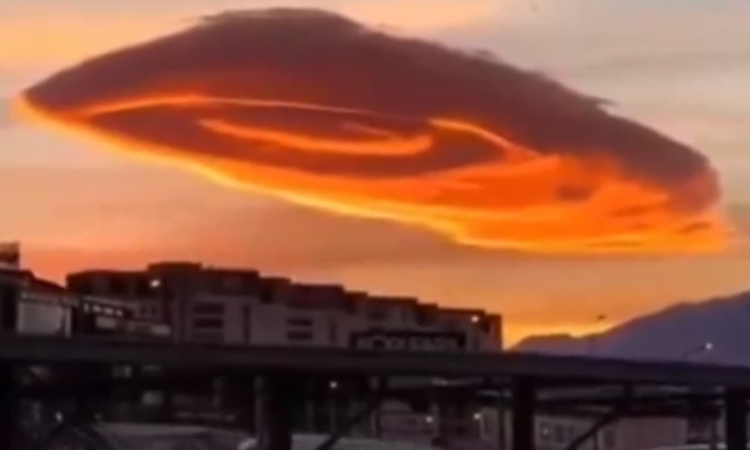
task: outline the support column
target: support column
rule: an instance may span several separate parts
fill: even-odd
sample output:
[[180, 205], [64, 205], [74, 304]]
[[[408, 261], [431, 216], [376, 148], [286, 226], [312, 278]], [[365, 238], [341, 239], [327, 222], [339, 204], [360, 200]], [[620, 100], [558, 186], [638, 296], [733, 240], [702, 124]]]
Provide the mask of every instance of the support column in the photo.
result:
[[17, 408], [18, 404], [13, 364], [3, 361], [0, 364], [0, 449], [6, 450], [11, 450], [15, 448], [18, 442], [19, 424], [18, 416], [19, 412]]
[[508, 441], [507, 438], [507, 403], [501, 402], [497, 407], [497, 437], [497, 450], [507, 450]]
[[511, 450], [534, 450], [535, 442], [534, 436], [535, 426], [534, 422], [535, 396], [536, 398], [535, 385], [533, 378], [524, 377], [513, 380], [512, 387], [512, 402], [511, 433], [512, 443]]
[[748, 403], [749, 393], [745, 390], [728, 390], [725, 394], [725, 402], [724, 406], [725, 418], [725, 428], [726, 450], [747, 450], [748, 432]]
[[282, 375], [263, 375], [258, 378], [259, 395], [258, 404], [258, 427], [257, 432], [258, 450], [292, 450], [293, 395], [296, 391], [294, 380]]
[[259, 388], [256, 384], [256, 378], [253, 373], [239, 370], [231, 372], [229, 378], [228, 406], [230, 411], [233, 411], [236, 415], [236, 426], [252, 436], [257, 436], [257, 422], [256, 418], [259, 408], [256, 400], [258, 396], [257, 392]]

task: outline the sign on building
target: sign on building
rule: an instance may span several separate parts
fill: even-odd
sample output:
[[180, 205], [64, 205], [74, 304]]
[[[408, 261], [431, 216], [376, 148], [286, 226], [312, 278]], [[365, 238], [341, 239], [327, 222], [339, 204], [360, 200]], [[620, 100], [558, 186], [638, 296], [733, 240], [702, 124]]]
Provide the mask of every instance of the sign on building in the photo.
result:
[[466, 347], [466, 337], [463, 333], [453, 332], [431, 332], [384, 330], [371, 330], [364, 332], [351, 334], [351, 347], [357, 349], [387, 351], [405, 351], [428, 352], [463, 351]]

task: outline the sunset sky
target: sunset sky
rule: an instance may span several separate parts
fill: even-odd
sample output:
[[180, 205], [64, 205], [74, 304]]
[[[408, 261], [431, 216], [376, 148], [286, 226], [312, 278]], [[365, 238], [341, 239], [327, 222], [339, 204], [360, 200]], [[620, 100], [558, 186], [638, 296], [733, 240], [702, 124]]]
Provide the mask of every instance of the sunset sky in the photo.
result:
[[[683, 300], [696, 300], [749, 288], [750, 254], [738, 247], [722, 255], [701, 257], [541, 257], [458, 246], [442, 236], [396, 224], [330, 215], [231, 189], [174, 168], [150, 165], [103, 151], [97, 146], [18, 119], [6, 109], [17, 93], [45, 76], [91, 56], [187, 27], [202, 16], [227, 10], [274, 6], [301, 6], [331, 9], [370, 24], [464, 48], [490, 50], [506, 61], [544, 73], [578, 90], [611, 102], [610, 110], [646, 124], [705, 153], [721, 173], [725, 207], [739, 229], [750, 228], [750, 155], [744, 152], [750, 141], [746, 126], [750, 119], [750, 53], [749, 2], [741, 0], [294, 0], [133, 0], [119, 4], [97, 0], [4, 0], [0, 6], [0, 202], [6, 211], [0, 217], [0, 240], [21, 240], [26, 264], [41, 274], [56, 279], [70, 271], [88, 267], [138, 267], [156, 259], [190, 259], [217, 265], [249, 266], [312, 281], [339, 281], [357, 289], [416, 296], [445, 305], [483, 307], [505, 314], [508, 341], [533, 333], [590, 331]], [[599, 315], [607, 315], [608, 323], [596, 323]]]

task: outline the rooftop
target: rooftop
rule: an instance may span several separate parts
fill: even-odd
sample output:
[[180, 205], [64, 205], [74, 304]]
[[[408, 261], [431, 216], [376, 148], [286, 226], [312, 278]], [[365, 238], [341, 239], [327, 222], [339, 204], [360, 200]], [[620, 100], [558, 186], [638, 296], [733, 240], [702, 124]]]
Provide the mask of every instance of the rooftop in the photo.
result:
[[[269, 303], [282, 302], [299, 308], [344, 309], [351, 311], [359, 307], [370, 308], [379, 305], [407, 308], [417, 314], [479, 316], [493, 320], [499, 317], [480, 309], [444, 308], [434, 303], [427, 303], [411, 297], [382, 295], [359, 291], [352, 291], [341, 285], [336, 284], [299, 282], [283, 277], [265, 275], [254, 269], [222, 268], [208, 266], [193, 262], [159, 262], [150, 264], [144, 270], [136, 271], [103, 270], [95, 269], [73, 273], [68, 276], [68, 286], [74, 290], [88, 294], [82, 287], [88, 278], [105, 277], [118, 278], [118, 291], [122, 291], [122, 296], [147, 297], [164, 295], [166, 291], [177, 289], [193, 289], [213, 292], [224, 295], [259, 295]], [[129, 289], [125, 284], [129, 282], [134, 283]]]

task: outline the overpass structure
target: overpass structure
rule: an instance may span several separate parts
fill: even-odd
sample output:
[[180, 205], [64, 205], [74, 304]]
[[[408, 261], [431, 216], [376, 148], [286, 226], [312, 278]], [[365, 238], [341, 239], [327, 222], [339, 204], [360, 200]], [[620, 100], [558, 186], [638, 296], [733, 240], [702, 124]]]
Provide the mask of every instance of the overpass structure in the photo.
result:
[[[561, 411], [598, 416], [593, 426], [570, 445], [572, 450], [596, 434], [598, 430], [621, 417], [637, 415], [724, 415], [726, 450], [747, 450], [748, 432], [747, 420], [750, 391], [750, 368], [718, 366], [684, 362], [639, 362], [596, 358], [551, 356], [516, 353], [489, 354], [396, 352], [282, 347], [250, 347], [109, 339], [38, 337], [7, 334], [0, 337], [0, 449], [20, 449], [18, 403], [25, 397], [60, 395], [82, 396], [187, 383], [193, 378], [221, 376], [238, 388], [233, 395], [240, 403], [248, 385], [263, 390], [257, 404], [245, 408], [258, 408], [258, 445], [263, 450], [291, 450], [291, 422], [300, 387], [310, 380], [382, 380], [341, 394], [367, 398], [367, 407], [346, 420], [317, 450], [329, 450], [352, 426], [372, 412], [384, 398], [429, 399], [470, 398], [510, 410], [510, 450], [534, 450], [534, 414], [540, 411]], [[135, 367], [158, 366], [169, 370], [156, 377], [132, 377], [126, 380], [113, 378], [112, 367]], [[35, 379], [30, 368], [39, 366], [64, 369], [79, 375], [65, 381]], [[394, 377], [439, 378], [445, 382], [438, 384], [391, 385], [386, 381]], [[36, 443], [37, 448], [44, 448], [43, 441]]]

